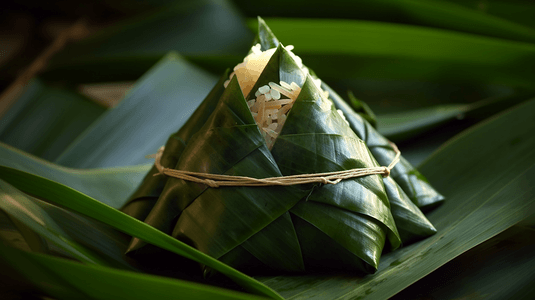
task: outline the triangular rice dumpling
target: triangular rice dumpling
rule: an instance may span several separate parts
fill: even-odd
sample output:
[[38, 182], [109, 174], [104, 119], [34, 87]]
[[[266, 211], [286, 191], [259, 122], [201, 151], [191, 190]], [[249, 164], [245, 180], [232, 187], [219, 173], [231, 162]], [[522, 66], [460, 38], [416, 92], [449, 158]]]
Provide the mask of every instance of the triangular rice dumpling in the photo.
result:
[[[264, 269], [297, 272], [318, 269], [341, 269], [374, 272], [377, 268], [385, 244], [392, 251], [406, 242], [432, 235], [436, 230], [393, 178], [371, 175], [343, 180], [335, 184], [309, 184], [285, 186], [250, 187], [215, 187], [159, 174], [155, 167], [122, 210], [234, 267], [245, 270], [262, 265]], [[195, 172], [264, 178], [337, 171], [380, 166], [373, 154], [351, 124], [351, 114], [339, 109], [331, 95], [291, 51], [280, 45], [267, 26], [261, 20], [258, 41], [244, 61], [235, 67], [228, 80], [221, 80], [188, 122], [169, 141], [162, 158], [164, 167]], [[127, 252], [134, 253], [144, 250], [145, 243], [134, 237]]]

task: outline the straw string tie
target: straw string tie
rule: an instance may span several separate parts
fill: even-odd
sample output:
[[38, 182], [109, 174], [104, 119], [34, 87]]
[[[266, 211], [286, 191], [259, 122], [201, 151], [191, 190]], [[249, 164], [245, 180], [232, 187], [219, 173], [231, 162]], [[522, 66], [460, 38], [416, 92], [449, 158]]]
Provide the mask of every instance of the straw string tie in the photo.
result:
[[162, 156], [165, 149], [162, 145], [155, 155], [147, 156], [155, 158], [155, 166], [159, 172], [153, 176], [163, 175], [198, 183], [205, 184], [212, 188], [216, 188], [228, 186], [246, 186], [250, 187], [259, 186], [286, 186], [313, 183], [330, 184], [335, 185], [343, 180], [371, 175], [381, 175], [386, 178], [390, 175], [391, 171], [399, 161], [401, 153], [395, 144], [390, 143], [396, 154], [391, 163], [387, 166], [364, 168], [358, 168], [347, 170], [322, 173], [315, 173], [276, 177], [262, 178], [204, 173], [173, 169], [162, 166], [161, 161]]

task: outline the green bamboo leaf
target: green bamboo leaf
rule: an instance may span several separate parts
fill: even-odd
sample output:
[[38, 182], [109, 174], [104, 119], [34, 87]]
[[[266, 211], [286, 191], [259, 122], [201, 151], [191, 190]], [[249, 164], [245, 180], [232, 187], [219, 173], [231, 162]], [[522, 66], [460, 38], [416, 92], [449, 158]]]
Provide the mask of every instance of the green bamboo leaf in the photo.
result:
[[[72, 212], [53, 204], [28, 196], [26, 197], [31, 200], [59, 226], [63, 231], [62, 239], [72, 240], [89, 252], [93, 253], [104, 261], [101, 265], [120, 269], [133, 270], [139, 270], [148, 271], [141, 261], [135, 261], [124, 255], [125, 250], [128, 242], [127, 236], [121, 232], [103, 223], [76, 213]], [[55, 250], [47, 254], [56, 254]]]
[[[535, 78], [535, 73], [531, 72], [535, 55], [535, 46], [530, 43], [517, 42], [434, 29], [361, 21], [305, 19], [266, 19], [280, 41], [290, 41], [296, 48], [296, 53], [324, 79], [335, 78], [364, 78], [415, 79], [426, 81], [447, 81], [500, 84], [517, 87], [531, 87], [531, 83]], [[343, 68], [335, 68], [331, 66], [347, 66]]]
[[73, 140], [95, 121], [99, 116], [105, 112], [105, 108], [100, 106], [81, 95], [67, 90], [48, 86], [39, 79], [33, 79], [24, 89], [21, 95], [0, 121], [0, 141], [48, 160], [55, 160]]
[[22, 193], [12, 186], [4, 181], [0, 180], [0, 208], [12, 218], [22, 223], [78, 260], [85, 263], [100, 265], [107, 265], [102, 259], [85, 249], [80, 245], [68, 237], [61, 227], [57, 225], [51, 217], [40, 207]]
[[383, 179], [385, 185], [385, 189], [388, 197], [393, 217], [395, 221], [400, 237], [404, 244], [408, 244], [416, 240], [428, 237], [438, 232], [421, 211], [409, 198], [406, 194], [392, 178], [388, 177]]
[[171, 134], [183, 125], [191, 113], [200, 103], [215, 81], [214, 77], [187, 62], [175, 53], [171, 52], [149, 71], [139, 81], [120, 104], [106, 113], [73, 142], [61, 155], [55, 162], [69, 167], [84, 168], [119, 166], [146, 163], [145, 155], [155, 153]]
[[0, 165], [13, 168], [52, 180], [77, 190], [112, 207], [117, 208], [121, 207], [124, 203], [126, 199], [135, 189], [141, 181], [144, 175], [150, 169], [150, 165], [144, 165], [114, 168], [104, 169], [75, 169], [63, 167], [38, 158], [19, 150], [4, 144], [0, 143]]
[[421, 164], [444, 144], [449, 140], [453, 138], [458, 134], [470, 127], [475, 125], [476, 123], [469, 120], [466, 122], [459, 121], [439, 127], [422, 136], [422, 138], [417, 138], [402, 142], [397, 145], [403, 149], [403, 157], [414, 166], [418, 166]]
[[257, 27], [255, 23], [255, 28], [257, 29], [257, 33], [254, 40], [253, 44], [255, 44], [260, 43], [261, 47], [262, 50], [265, 51], [269, 49], [278, 47], [279, 43], [278, 39], [275, 36], [271, 30], [266, 24], [265, 22], [261, 17], [257, 17], [258, 26]]
[[[7, 213], [13, 223], [34, 251], [66, 257], [88, 264], [99, 265], [132, 270], [139, 268], [138, 264], [123, 255], [127, 245], [127, 238], [116, 230], [96, 221], [73, 213], [25, 194], [3, 181], [0, 181], [1, 188], [0, 199], [0, 209]], [[42, 241], [39, 249], [34, 249], [31, 243], [35, 240], [34, 235]]]
[[[9, 299], [26, 298], [30, 299], [40, 292], [33, 284], [29, 282], [6, 262], [5, 259], [0, 259], [0, 297], [3, 299]], [[31, 251], [28, 247], [23, 244], [24, 238], [19, 235], [17, 237], [17, 231], [3, 231], [0, 240], [0, 244], [5, 245], [3, 244], [25, 251]], [[13, 239], [10, 242], [9, 239]]]
[[61, 53], [53, 58], [44, 77], [50, 80], [74, 81], [76, 82], [130, 80], [138, 77], [170, 51], [176, 51], [196, 61], [207, 61], [213, 70], [213, 60], [216, 59], [216, 69], [218, 73], [222, 71], [229, 65], [220, 63], [237, 62], [241, 54], [247, 49], [252, 35], [245, 25], [239, 13], [227, 0], [203, 0], [201, 1], [181, 1], [135, 17], [105, 28], [88, 38], [67, 46]]
[[410, 79], [395, 79], [349, 78], [330, 78], [327, 82], [338, 94], [343, 96], [349, 88], [357, 98], [365, 101], [377, 116], [444, 105], [455, 104], [469, 104], [495, 97], [505, 97], [515, 95], [519, 91], [514, 88], [490, 83], [478, 84], [455, 81], [433, 82]]
[[21, 222], [14, 218], [9, 218], [11, 217], [0, 209], [0, 238], [12, 246], [22, 250], [45, 253], [49, 250], [49, 246], [46, 240], [22, 222]]
[[370, 123], [373, 127], [377, 127], [377, 121], [376, 117], [374, 113], [366, 103], [361, 100], [357, 99], [353, 93], [354, 92], [348, 91], [348, 103], [352, 108], [354, 111], [360, 115]]
[[426, 132], [456, 118], [460, 119], [464, 118], [464, 114], [470, 110], [470, 104], [450, 104], [444, 105], [436, 106], [403, 112], [380, 115], [377, 129], [381, 134], [395, 142], [405, 140]]
[[[308, 203], [300, 203], [293, 207], [291, 212], [294, 216], [296, 230], [302, 243], [303, 253], [308, 269], [313, 271], [324, 270], [344, 270], [359, 274], [368, 273], [375, 273], [384, 247], [387, 240], [388, 229], [380, 222], [375, 219], [364, 214], [359, 214], [317, 201]], [[311, 242], [317, 238], [326, 248], [318, 251], [317, 241]]]
[[322, 295], [332, 299], [365, 297], [371, 299], [382, 299], [390, 297], [459, 255], [498, 234], [535, 212], [535, 190], [531, 183], [535, 178], [535, 140], [532, 133], [535, 128], [535, 101], [531, 100], [505, 112], [485, 122], [466, 131], [445, 145], [425, 162], [421, 167], [433, 185], [444, 191], [449, 200], [429, 215], [429, 220], [439, 229], [437, 234], [422, 241], [383, 256], [378, 272], [372, 276], [363, 277], [345, 276], [308, 275], [296, 278], [287, 276], [261, 277], [259, 279], [281, 293], [285, 298], [298, 299]]
[[[523, 5], [509, 1], [488, 1], [483, 4], [476, 1], [444, 1], [412, 0], [399, 2], [394, 0], [379, 0], [373, 1], [365, 0], [348, 2], [341, 0], [330, 1], [328, 5], [321, 1], [314, 0], [285, 2], [281, 0], [277, 0], [262, 4], [256, 4], [242, 0], [236, 0], [241, 10], [249, 17], [264, 16], [272, 16], [294, 18], [326, 18], [372, 20], [387, 22], [403, 23], [447, 29], [477, 34], [529, 42], [535, 41], [535, 29], [528, 27], [534, 24], [531, 17], [535, 11], [535, 7], [527, 1]], [[516, 6], [514, 12], [499, 11], [504, 6], [508, 6], [512, 9]], [[523, 24], [519, 24], [522, 17]]]
[[[250, 253], [263, 264], [279, 270], [285, 269], [293, 271], [305, 271], [305, 264], [302, 253], [302, 247], [298, 239], [297, 233], [289, 212], [286, 212], [262, 229], [261, 232], [254, 235], [241, 245], [246, 251]], [[240, 262], [246, 269], [250, 269], [252, 274], [254, 271], [251, 267], [244, 265], [248, 262]], [[228, 253], [220, 260], [224, 262], [224, 257], [230, 253]], [[291, 255], [286, 254], [291, 252]]]
[[154, 245], [211, 267], [221, 273], [227, 276], [251, 292], [280, 300], [279, 295], [259, 282], [228, 266], [169, 236], [156, 229], [141, 222], [119, 211], [66, 186], [32, 174], [6, 167], [0, 166], [0, 178], [22, 191], [64, 207], [107, 224], [127, 234], [137, 237]]
[[483, 297], [487, 299], [502, 299], [506, 298], [523, 299], [529, 299], [535, 291], [532, 283], [534, 278], [532, 271], [535, 267], [535, 258], [532, 253], [535, 249], [535, 230], [517, 225], [490, 239], [456, 258], [420, 280], [390, 299], [407, 299], [417, 297], [426, 297], [436, 299], [451, 299]]
[[535, 6], [532, 1], [519, 0], [521, 1], [492, 0], [482, 3], [476, 0], [472, 0], [468, 1], [464, 0], [445, 0], [448, 2], [454, 3], [477, 11], [481, 14], [490, 15], [502, 18], [528, 27], [535, 28], [535, 22], [532, 17], [535, 11]]
[[[188, 280], [203, 281], [197, 265], [179, 257], [166, 253], [157, 257], [144, 258], [136, 260], [124, 255], [131, 238], [114, 228], [90, 218], [66, 210], [56, 206], [24, 194], [18, 196], [26, 200], [16, 208], [21, 208], [22, 218], [19, 213], [14, 215], [17, 219], [12, 217], [8, 220], [8, 224], [0, 224], [0, 230], [9, 230], [9, 224], [13, 223], [17, 227], [13, 229], [22, 233], [22, 239], [26, 241], [33, 251], [68, 257], [76, 260], [75, 256], [53, 244], [64, 241], [76, 244], [84, 251], [97, 256], [102, 264], [124, 269], [134, 269], [155, 274], [184, 278]], [[127, 179], [131, 174], [124, 172], [113, 172], [112, 168], [107, 176], [96, 173], [86, 174], [90, 176], [78, 178], [61, 177], [89, 183], [91, 177], [99, 178], [106, 177], [116, 182]], [[25, 218], [24, 213], [33, 210], [32, 216], [44, 216], [38, 220], [38, 225], [31, 219]], [[100, 194], [106, 195], [108, 190], [105, 185], [101, 185], [99, 189], [92, 185], [93, 190], [100, 189]], [[59, 237], [50, 241], [49, 234], [56, 234], [51, 237]], [[50, 226], [58, 230], [50, 233]], [[123, 203], [116, 200], [119, 206]], [[7, 239], [14, 234], [8, 234]], [[172, 259], [172, 263], [169, 263], [168, 259]], [[143, 173], [148, 169], [144, 168]]]
[[378, 131], [393, 141], [405, 140], [416, 136], [438, 127], [449, 121], [457, 119], [462, 120], [479, 121], [533, 97], [533, 93], [518, 93], [513, 95], [505, 97], [493, 97], [469, 104], [460, 104], [442, 105], [396, 113], [384, 114], [379, 116], [379, 122]]
[[116, 299], [120, 298], [137, 299], [147, 299], [155, 297], [159, 299], [176, 299], [177, 295], [182, 299], [266, 299], [266, 298], [197, 283], [119, 270], [101, 266], [85, 265], [58, 258], [40, 254], [23, 252], [7, 246], [0, 242], [0, 251], [2, 259], [23, 275], [39, 289], [45, 295], [61, 299]]

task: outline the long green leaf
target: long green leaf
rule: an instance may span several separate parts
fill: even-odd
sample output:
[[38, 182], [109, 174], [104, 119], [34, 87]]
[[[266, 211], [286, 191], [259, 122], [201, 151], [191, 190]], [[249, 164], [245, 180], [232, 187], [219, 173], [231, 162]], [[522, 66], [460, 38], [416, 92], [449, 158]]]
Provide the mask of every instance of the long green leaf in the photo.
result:
[[72, 91], [48, 86], [39, 79], [33, 79], [24, 89], [22, 94], [2, 118], [0, 122], [0, 141], [11, 145], [20, 149], [48, 160], [55, 160], [73, 140], [95, 121], [106, 109], [92, 102], [85, 97]]
[[[281, 41], [288, 41], [295, 45], [295, 51], [306, 63], [326, 80], [330, 78], [365, 78], [416, 79], [427, 81], [454, 81], [488, 83], [496, 83], [513, 86], [531, 87], [531, 83], [535, 78], [535, 73], [530, 71], [534, 68], [535, 44], [516, 42], [461, 33], [403, 25], [397, 25], [363, 21], [304, 19], [265, 19]], [[250, 20], [251, 27], [256, 27], [256, 21]], [[338, 69], [331, 66], [345, 66]]]
[[24, 192], [29, 193], [57, 204], [79, 213], [90, 217], [112, 226], [125, 233], [139, 238], [152, 244], [180, 255], [207, 265], [227, 276], [252, 292], [278, 299], [280, 296], [272, 290], [257, 281], [230, 267], [210, 257], [168, 235], [121, 212], [95, 200], [81, 193], [66, 186], [32, 174], [6, 167], [0, 166], [0, 178], [11, 184]]
[[55, 162], [63, 165], [78, 168], [89, 168], [119, 166], [146, 163], [145, 156], [156, 152], [160, 146], [164, 145], [168, 137], [185, 123], [187, 118], [200, 103], [215, 82], [214, 77], [187, 62], [175, 53], [171, 52], [140, 79], [121, 103], [113, 109], [106, 113], [72, 143]]
[[0, 165], [17, 169], [44, 177], [70, 187], [104, 203], [115, 208], [121, 207], [127, 198], [141, 181], [145, 173], [150, 169], [150, 165], [144, 165], [104, 169], [75, 169], [63, 167], [38, 158], [19, 150], [4, 144], [0, 143]]
[[461, 132], [477, 124], [468, 119], [466, 121], [460, 120], [446, 124], [428, 132], [429, 133], [423, 134], [420, 139], [418, 137], [401, 142], [397, 144], [403, 152], [403, 157], [413, 165], [418, 166], [424, 161], [433, 153], [438, 150], [441, 146]]
[[40, 235], [36, 233], [23, 223], [14, 218], [12, 218], [2, 210], [0, 210], [0, 239], [4, 241], [8, 244], [18, 249], [43, 253], [47, 252], [49, 248], [46, 241]]
[[469, 119], [472, 121], [481, 120], [491, 115], [531, 98], [533, 94], [521, 93], [506, 97], [494, 97], [489, 99], [485, 99], [471, 104], [460, 104], [442, 105], [426, 108], [396, 113], [379, 115], [379, 122], [378, 131], [393, 141], [398, 141], [408, 139], [421, 134], [438, 127], [449, 121], [456, 119], [462, 120]]
[[68, 236], [60, 226], [58, 226], [45, 210], [31, 200], [24, 194], [6, 182], [0, 180], [0, 209], [7, 213], [13, 219], [24, 224], [37, 233], [45, 238], [77, 259], [85, 263], [99, 265], [107, 265], [104, 261], [90, 252], [70, 238]]
[[504, 232], [461, 255], [396, 295], [392, 299], [409, 299], [417, 297], [423, 298], [442, 299], [480, 298], [491, 299], [529, 299], [534, 295], [535, 291], [533, 284], [535, 277], [532, 270], [535, 269], [535, 258], [533, 254], [535, 250], [535, 230], [518, 226], [514, 226]]
[[505, 97], [513, 95], [518, 91], [514, 88], [495, 84], [489, 82], [481, 84], [452, 81], [434, 82], [411, 79], [395, 79], [349, 78], [330, 78], [328, 81], [329, 85], [341, 96], [347, 95], [348, 89], [353, 92], [356, 97], [366, 102], [377, 116], [381, 115], [428, 108], [435, 106], [446, 105], [471, 104], [486, 99], [497, 97]]
[[443, 105], [403, 112], [379, 115], [377, 128], [380, 133], [391, 140], [395, 142], [409, 138], [425, 132], [433, 128], [438, 127], [451, 120], [457, 118], [461, 119], [469, 109], [470, 105], [468, 104], [452, 104], [448, 105]]
[[535, 20], [532, 18], [535, 11], [535, 6], [533, 2], [528, 0], [519, 0], [515, 1], [503, 0], [490, 0], [483, 3], [476, 0], [444, 0], [453, 3], [472, 9], [479, 11], [482, 14], [491, 15], [506, 19], [528, 27], [535, 28]]
[[[124, 255], [131, 237], [106, 224], [32, 197], [12, 188], [10, 194], [3, 193], [0, 203], [0, 211], [2, 207], [9, 215], [0, 214], [2, 221], [0, 225], [0, 232], [5, 233], [2, 237], [11, 242], [18, 232], [22, 233], [22, 242], [26, 241], [33, 251], [66, 257], [112, 267], [124, 269], [134, 269], [153, 274], [177, 277], [192, 281], [202, 281], [202, 277], [198, 269], [198, 265], [193, 262], [167, 252], [155, 257], [136, 259]], [[93, 189], [100, 189], [102, 194], [106, 194], [106, 186], [101, 186]], [[122, 177], [126, 175], [118, 172], [114, 176]], [[95, 177], [99, 177], [99, 174], [91, 174]], [[93, 260], [88, 260], [87, 255]], [[3, 185], [9, 185], [3, 181]]]
[[384, 256], [377, 273], [368, 277], [310, 275], [299, 277], [289, 277], [281, 276], [259, 278], [265, 283], [281, 293], [285, 298], [302, 299], [311, 297], [350, 298], [384, 299], [390, 297], [454, 258], [503, 231], [535, 212], [535, 191], [532, 183], [535, 178], [535, 140], [532, 133], [535, 128], [535, 100], [516, 106], [516, 107], [459, 135], [431, 157], [420, 167], [426, 173], [430, 181], [439, 189], [444, 191], [449, 200], [442, 206], [430, 214], [429, 218], [438, 230], [437, 234], [423, 241]]
[[15, 269], [22, 274], [45, 294], [60, 299], [148, 299], [152, 298], [163, 299], [216, 299], [266, 299], [266, 298], [197, 283], [124, 271], [100, 266], [85, 265], [45, 255], [25, 252], [4, 245], [0, 242], [1, 259], [6, 261]]
[[[535, 41], [535, 29], [517, 23], [517, 18], [508, 20], [497, 17], [488, 11], [482, 12], [476, 10], [478, 4], [466, 5], [468, 1], [457, 1], [460, 5], [438, 0], [408, 0], [404, 1], [386, 0], [360, 0], [350, 1], [338, 0], [330, 1], [327, 6], [324, 1], [312, 0], [304, 0], [288, 2], [277, 0], [260, 4], [242, 0], [237, 0], [238, 5], [248, 17], [264, 16], [312, 18], [337, 18], [367, 20], [412, 24], [422, 26], [440, 28], [516, 40], [531, 42]], [[535, 12], [535, 7], [526, 4], [524, 14]], [[485, 2], [485, 6], [493, 7], [494, 3]], [[523, 10], [515, 11], [515, 16]], [[493, 8], [491, 11], [496, 12]]]
[[[3, 181], [0, 181], [1, 188], [0, 193], [0, 210], [4, 211], [33, 251], [71, 258], [89, 264], [100, 265], [124, 269], [143, 269], [153, 272], [157, 267], [151, 269], [143, 266], [144, 262], [134, 261], [123, 254], [128, 244], [128, 237], [115, 229], [97, 221], [69, 211], [25, 194]], [[2, 224], [1, 230], [9, 228]]]

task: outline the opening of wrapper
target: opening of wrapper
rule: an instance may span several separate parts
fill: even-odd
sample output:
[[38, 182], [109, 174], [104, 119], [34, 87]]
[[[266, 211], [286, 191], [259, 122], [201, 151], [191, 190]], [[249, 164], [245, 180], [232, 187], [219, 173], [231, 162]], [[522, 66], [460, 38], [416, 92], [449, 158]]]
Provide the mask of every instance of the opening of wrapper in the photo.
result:
[[[301, 90], [301, 88], [294, 82], [290, 82], [280, 81], [279, 83], [271, 82], [267, 85], [261, 86], [254, 94], [255, 98], [248, 99], [247, 103], [265, 141], [267, 146], [270, 150], [281, 131], [291, 109]], [[244, 96], [249, 95], [270, 59], [275, 52], [277, 48], [272, 48], [262, 52], [260, 43], [252, 47], [249, 55], [244, 58], [243, 62], [235, 66], [233, 72], [229, 75], [229, 79], [223, 83], [226, 89], [231, 79], [236, 76], [241, 89]], [[292, 53], [294, 47], [290, 45], [285, 48], [296, 63], [306, 75], [309, 73], [307, 68], [303, 66], [302, 61], [299, 57]], [[326, 100], [328, 98], [328, 92], [321, 90], [321, 79], [313, 79], [314, 83], [319, 90], [323, 91]], [[345, 121], [344, 113], [338, 109], [338, 112]]]

